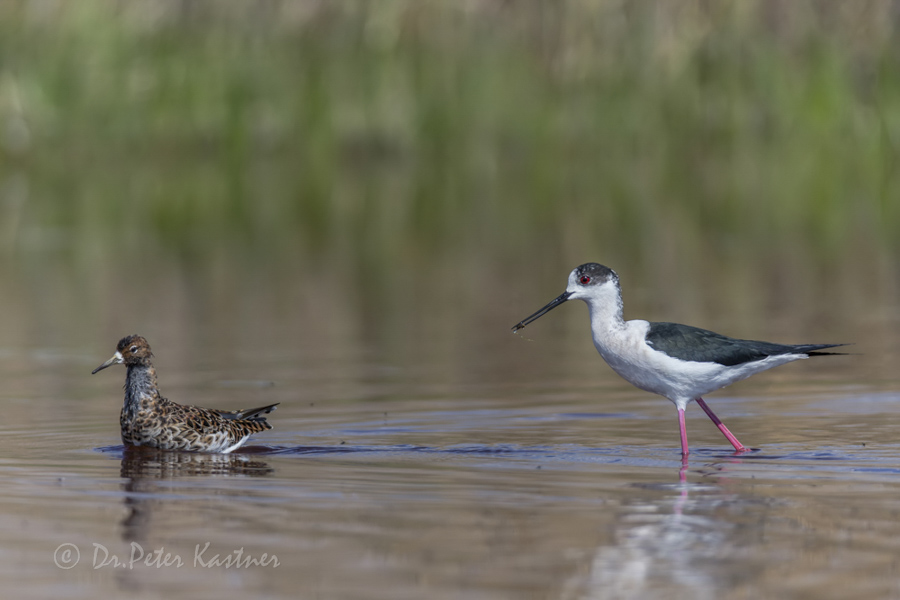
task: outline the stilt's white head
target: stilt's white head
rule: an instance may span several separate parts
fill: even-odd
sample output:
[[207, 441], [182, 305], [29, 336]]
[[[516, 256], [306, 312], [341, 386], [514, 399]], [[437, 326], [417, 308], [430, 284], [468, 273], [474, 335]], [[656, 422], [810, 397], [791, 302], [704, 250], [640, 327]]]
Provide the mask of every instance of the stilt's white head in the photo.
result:
[[568, 295], [567, 299], [581, 299], [587, 301], [598, 296], [608, 297], [611, 292], [619, 294], [619, 278], [615, 271], [603, 265], [596, 263], [586, 263], [576, 268], [570, 273], [566, 290]]
[[517, 331], [566, 301], [572, 299], [581, 299], [588, 303], [593, 312], [594, 305], [611, 304], [617, 312], [621, 313], [621, 296], [618, 275], [611, 269], [597, 263], [586, 263], [574, 269], [569, 276], [566, 291], [535, 313], [524, 319], [513, 327], [513, 332]]

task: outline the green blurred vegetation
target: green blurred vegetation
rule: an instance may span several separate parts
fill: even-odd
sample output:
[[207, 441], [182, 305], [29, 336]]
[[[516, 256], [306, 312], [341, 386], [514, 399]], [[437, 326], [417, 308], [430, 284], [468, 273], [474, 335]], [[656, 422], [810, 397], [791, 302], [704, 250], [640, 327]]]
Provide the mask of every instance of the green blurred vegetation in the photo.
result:
[[539, 2], [387, 0], [383, 2], [11, 0], [0, 7], [0, 254], [16, 259], [51, 252], [88, 266], [102, 256], [131, 261], [153, 254], [204, 264], [223, 258], [273, 266], [335, 258], [367, 271], [422, 261], [482, 261], [507, 267], [539, 264], [558, 272], [586, 260], [635, 265], [658, 275], [692, 269], [777, 268], [789, 278], [796, 263], [827, 276], [839, 271], [859, 273], [861, 262], [876, 262], [889, 271], [897, 264], [900, 199], [897, 178], [897, 147], [900, 135], [900, 2], [621, 0]]

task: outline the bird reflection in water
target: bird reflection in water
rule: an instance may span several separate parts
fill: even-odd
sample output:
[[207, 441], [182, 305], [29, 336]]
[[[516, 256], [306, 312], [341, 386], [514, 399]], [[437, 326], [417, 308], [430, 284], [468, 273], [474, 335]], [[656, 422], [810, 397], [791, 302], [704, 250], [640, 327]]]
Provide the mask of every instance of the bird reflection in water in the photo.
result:
[[[173, 497], [173, 492], [180, 496], [190, 494], [192, 488], [187, 486], [172, 486], [173, 481], [180, 478], [263, 477], [275, 471], [261, 457], [267, 449], [261, 448], [255, 453], [253, 447], [244, 447], [239, 454], [222, 454], [167, 451], [149, 447], [126, 446], [123, 451], [120, 474], [125, 481], [123, 486], [128, 514], [122, 522], [123, 530], [122, 535], [125, 540], [141, 542], [146, 539], [154, 514], [181, 500]], [[213, 493], [224, 495], [230, 494], [230, 490], [219, 488]]]

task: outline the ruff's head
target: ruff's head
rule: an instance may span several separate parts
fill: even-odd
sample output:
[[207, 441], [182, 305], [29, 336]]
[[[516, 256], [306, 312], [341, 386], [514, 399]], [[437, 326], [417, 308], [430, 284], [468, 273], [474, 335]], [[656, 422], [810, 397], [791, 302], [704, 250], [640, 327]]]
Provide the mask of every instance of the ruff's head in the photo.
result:
[[138, 335], [132, 335], [121, 339], [117, 345], [117, 349], [114, 355], [108, 360], [94, 370], [92, 375], [106, 368], [115, 364], [125, 364], [126, 366], [145, 365], [149, 365], [152, 354], [150, 347], [146, 339]]

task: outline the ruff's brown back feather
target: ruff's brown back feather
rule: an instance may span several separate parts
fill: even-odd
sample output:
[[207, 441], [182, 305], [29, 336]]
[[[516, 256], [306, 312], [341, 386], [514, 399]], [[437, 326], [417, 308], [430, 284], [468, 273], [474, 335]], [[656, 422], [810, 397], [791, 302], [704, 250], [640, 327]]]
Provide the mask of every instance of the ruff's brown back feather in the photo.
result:
[[160, 396], [157, 385], [156, 372], [151, 362], [152, 353], [146, 339], [135, 335], [121, 339], [113, 357], [96, 369], [94, 373], [114, 364], [125, 364], [127, 368], [124, 403], [120, 417], [122, 439], [126, 444], [155, 447], [170, 450], [184, 450], [229, 453], [242, 446], [250, 435], [272, 428], [263, 415], [271, 413], [277, 407], [278, 403], [256, 408], [227, 411], [179, 404]]

